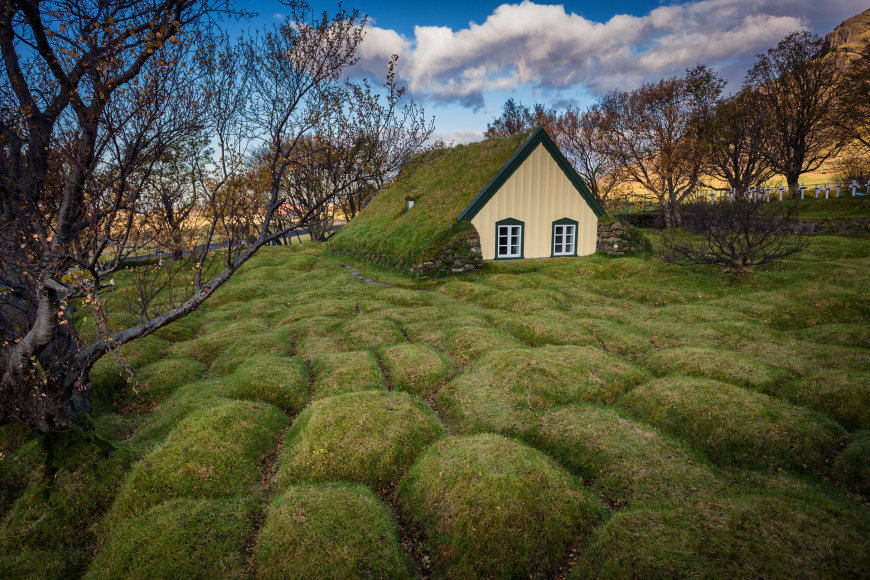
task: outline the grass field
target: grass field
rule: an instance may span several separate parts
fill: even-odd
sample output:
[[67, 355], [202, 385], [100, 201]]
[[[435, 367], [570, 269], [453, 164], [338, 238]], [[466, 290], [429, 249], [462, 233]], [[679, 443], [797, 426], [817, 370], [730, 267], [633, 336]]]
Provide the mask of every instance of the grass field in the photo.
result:
[[114, 448], [87, 447], [49, 482], [42, 478], [42, 451], [37, 441], [14, 427], [0, 428], [0, 578], [360, 577], [779, 577], [783, 578], [868, 577], [870, 569], [870, 240], [818, 235], [805, 253], [734, 280], [709, 267], [669, 267], [653, 257], [590, 257], [487, 263], [481, 272], [457, 278], [417, 281], [377, 267], [353, 263], [365, 276], [394, 286], [365, 284], [315, 244], [265, 248], [200, 311], [119, 353], [138, 370], [135, 393], [109, 360], [98, 363], [93, 376], [96, 429]]

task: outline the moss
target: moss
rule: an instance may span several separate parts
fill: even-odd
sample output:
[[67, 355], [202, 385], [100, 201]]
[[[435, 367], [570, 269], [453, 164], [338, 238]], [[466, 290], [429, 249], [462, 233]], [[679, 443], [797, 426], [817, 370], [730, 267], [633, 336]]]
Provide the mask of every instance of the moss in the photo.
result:
[[201, 317], [195, 314], [188, 314], [188, 315], [169, 324], [157, 330], [154, 334], [159, 337], [171, 343], [180, 342], [193, 339], [200, 329], [202, 325]]
[[360, 350], [381, 345], [399, 343], [405, 341], [397, 325], [393, 321], [377, 317], [363, 316], [358, 316], [346, 321], [341, 330], [342, 340], [346, 348], [350, 350]]
[[195, 359], [185, 358], [167, 358], [143, 367], [136, 375], [138, 395], [148, 402], [152, 403], [159, 402], [176, 389], [186, 384], [194, 382], [205, 374], [206, 368], [205, 364]]
[[208, 364], [215, 360], [218, 356], [226, 352], [238, 342], [247, 343], [252, 338], [267, 332], [267, 326], [264, 321], [257, 319], [249, 319], [247, 320], [231, 320], [211, 325], [195, 339], [174, 344], [168, 349], [168, 354], [173, 357], [181, 357], [194, 358]]
[[437, 575], [447, 577], [525, 577], [553, 572], [567, 546], [587, 535], [601, 520], [603, 511], [600, 503], [573, 478], [540, 452], [496, 435], [485, 434], [464, 438], [449, 437], [438, 442], [426, 451], [402, 481], [398, 491], [399, 500], [410, 517], [421, 524], [426, 532]]
[[443, 428], [438, 419], [423, 402], [405, 393], [377, 391], [370, 391], [332, 397], [313, 403], [297, 418], [286, 439], [281, 454], [281, 467], [277, 477], [280, 482], [321, 482], [335, 480], [353, 481], [383, 488], [399, 478], [410, 465], [420, 450], [443, 434]]
[[763, 577], [819, 578], [824, 577], [862, 577], [870, 565], [866, 508], [860, 510], [866, 521], [860, 522], [860, 515], [833, 512], [795, 499], [764, 495], [730, 498], [706, 504], [666, 510], [634, 510], [616, 514], [597, 532], [582, 559], [569, 577], [574, 578], [597, 578], [636, 577], [646, 578], [703, 576], [716, 578]]
[[774, 398], [724, 383], [702, 379], [666, 378], [643, 384], [620, 399], [619, 404], [633, 414], [679, 437], [695, 448], [702, 450], [711, 461], [721, 465], [770, 469], [781, 467], [803, 470], [823, 471], [845, 434], [839, 426], [802, 408], [784, 403]]
[[310, 389], [308, 372], [302, 359], [268, 354], [262, 354], [243, 359], [238, 365], [233, 373], [222, 378], [219, 391], [224, 397], [270, 403], [291, 414], [297, 414], [308, 404]]
[[621, 416], [612, 409], [572, 405], [542, 415], [536, 440], [540, 442], [540, 447], [550, 453], [592, 485], [592, 489], [608, 504], [615, 507], [631, 507], [661, 503], [679, 504], [698, 497], [713, 497], [721, 490], [722, 484], [710, 469], [679, 444], [662, 435], [654, 428]]
[[450, 365], [444, 356], [434, 348], [428, 346], [404, 343], [384, 348], [381, 352], [381, 356], [393, 388], [403, 390], [423, 398], [433, 396], [446, 382], [450, 373]]
[[240, 578], [244, 576], [245, 544], [251, 532], [257, 503], [250, 498], [232, 497], [224, 499], [177, 499], [164, 502], [140, 515], [129, 519], [115, 529], [88, 569], [87, 578], [182, 578], [205, 577]]
[[290, 337], [282, 332], [278, 331], [271, 331], [252, 336], [245, 340], [238, 340], [218, 356], [214, 360], [209, 369], [210, 376], [217, 377], [233, 372], [241, 362], [253, 356], [268, 354], [287, 356], [291, 354], [292, 344]]
[[849, 430], [864, 429], [870, 428], [870, 372], [849, 370], [825, 369], [827, 370], [814, 372], [797, 383], [782, 390], [781, 395], [794, 402], [822, 412], [837, 421]]
[[434, 346], [449, 356], [456, 365], [465, 365], [482, 357], [498, 349], [520, 346], [520, 342], [506, 332], [497, 328], [473, 325], [450, 328], [438, 333], [433, 342]]
[[126, 480], [113, 507], [111, 516], [113, 521], [141, 513], [148, 508], [170, 498], [215, 498], [240, 493], [258, 478], [261, 460], [274, 448], [276, 438], [287, 422], [287, 418], [276, 408], [271, 405], [226, 400], [199, 408], [186, 417], [169, 436], [166, 440], [135, 465]]
[[725, 350], [694, 347], [678, 347], [658, 350], [638, 360], [637, 364], [646, 368], [656, 375], [678, 374], [703, 377], [718, 380], [764, 392], [775, 391], [780, 384], [793, 378], [792, 373], [785, 369], [753, 360], [743, 355]]
[[493, 352], [459, 375], [439, 393], [436, 402], [443, 415], [463, 432], [491, 430], [509, 434], [522, 434], [533, 428], [539, 412], [560, 405], [582, 402], [611, 403], [634, 385], [646, 379], [646, 375], [638, 369], [596, 348], [567, 346], [530, 349], [506, 349]]
[[325, 353], [317, 355], [311, 363], [315, 378], [315, 388], [314, 397], [318, 399], [349, 392], [385, 388], [384, 378], [381, 372], [376, 359], [370, 352], [363, 351], [344, 353]]
[[270, 505], [253, 553], [256, 576], [260, 578], [412, 578], [411, 574], [400, 545], [396, 528], [386, 508], [371, 491], [360, 485], [328, 484], [324, 485], [291, 487]]

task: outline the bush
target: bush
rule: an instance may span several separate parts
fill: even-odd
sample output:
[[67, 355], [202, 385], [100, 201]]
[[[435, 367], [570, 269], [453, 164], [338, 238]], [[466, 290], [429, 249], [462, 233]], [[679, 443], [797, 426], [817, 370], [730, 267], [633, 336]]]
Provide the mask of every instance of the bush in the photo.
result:
[[375, 487], [384, 487], [401, 477], [421, 450], [443, 434], [444, 429], [437, 417], [422, 401], [406, 393], [379, 391], [369, 391], [332, 397], [312, 403], [296, 420], [286, 438], [281, 454], [281, 467], [277, 479], [283, 484], [290, 482], [324, 482], [335, 480], [365, 483]]
[[567, 546], [588, 535], [603, 517], [603, 508], [590, 492], [584, 490], [577, 480], [540, 452], [497, 435], [484, 434], [463, 438], [449, 437], [438, 442], [425, 452], [402, 481], [397, 496], [408, 515], [424, 527], [437, 576], [460, 578], [485, 577], [523, 577], [553, 573]]
[[328, 484], [323, 485], [291, 487], [270, 505], [253, 553], [253, 560], [258, 578], [272, 579], [314, 578], [412, 578], [411, 574], [400, 545], [396, 529], [386, 508], [369, 489], [361, 485]]

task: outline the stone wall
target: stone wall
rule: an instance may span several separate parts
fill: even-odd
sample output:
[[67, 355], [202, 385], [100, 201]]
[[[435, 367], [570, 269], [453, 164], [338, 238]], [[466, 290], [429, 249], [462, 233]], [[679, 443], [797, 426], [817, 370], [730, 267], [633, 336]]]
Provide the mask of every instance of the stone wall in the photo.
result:
[[617, 220], [604, 218], [599, 219], [597, 249], [600, 252], [611, 255], [623, 255], [636, 252], [651, 251], [651, 245], [644, 235], [634, 228]]
[[413, 265], [408, 268], [409, 272], [413, 275], [423, 278], [468, 272], [480, 269], [483, 263], [479, 236], [476, 231], [472, 231], [464, 236], [456, 238], [452, 244], [443, 250], [442, 254], [438, 258]]

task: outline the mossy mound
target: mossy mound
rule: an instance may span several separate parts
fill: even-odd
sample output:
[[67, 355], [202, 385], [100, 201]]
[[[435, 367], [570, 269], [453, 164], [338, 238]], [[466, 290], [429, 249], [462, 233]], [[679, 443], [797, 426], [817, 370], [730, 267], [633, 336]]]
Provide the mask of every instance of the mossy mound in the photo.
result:
[[635, 360], [644, 354], [652, 351], [655, 347], [646, 333], [642, 330], [627, 324], [616, 321], [597, 318], [582, 318], [576, 320], [576, 324], [590, 332], [606, 351], [626, 358], [630, 360]]
[[692, 498], [713, 496], [723, 487], [712, 471], [679, 444], [661, 435], [652, 427], [624, 418], [612, 409], [574, 405], [543, 414], [536, 439], [545, 450], [592, 484], [592, 489], [607, 503], [615, 507], [631, 507], [661, 503], [683, 503]]
[[513, 315], [497, 313], [490, 316], [493, 323], [527, 345], [536, 347], [550, 345], [597, 346], [598, 342], [590, 332], [573, 321], [560, 320], [546, 315], [529, 316], [525, 315]]
[[387, 509], [370, 490], [361, 485], [329, 484], [325, 485], [291, 487], [270, 505], [252, 556], [256, 577], [268, 579], [347, 578], [412, 578], [411, 573], [400, 546], [396, 528]]
[[312, 362], [312, 367], [315, 378], [315, 387], [314, 396], [316, 400], [344, 393], [385, 388], [385, 382], [376, 358], [368, 351], [323, 353], [316, 356]]
[[222, 387], [219, 391], [224, 397], [246, 400], [269, 402], [290, 414], [298, 414], [309, 402], [310, 390], [308, 372], [304, 363], [300, 358], [266, 354], [244, 358], [231, 374], [221, 378]]
[[294, 482], [322, 482], [337, 480], [365, 483], [375, 487], [383, 487], [398, 479], [407, 469], [421, 450], [444, 433], [444, 429], [437, 417], [422, 401], [406, 393], [379, 391], [371, 391], [337, 396], [314, 402], [297, 418], [288, 434], [280, 456], [281, 467], [277, 477], [282, 484]]
[[210, 365], [218, 356], [225, 353], [238, 342], [246, 343], [258, 336], [268, 332], [267, 324], [261, 319], [235, 320], [230, 320], [212, 324], [195, 339], [174, 344], [168, 350], [168, 356], [194, 358]]
[[781, 395], [794, 402], [822, 412], [834, 419], [849, 430], [866, 429], [870, 428], [870, 372], [866, 371], [828, 369], [822, 372], [815, 372], [784, 391]]
[[788, 404], [769, 396], [712, 380], [673, 377], [649, 382], [636, 388], [620, 399], [619, 404], [633, 414], [679, 437], [695, 448], [703, 451], [710, 460], [720, 465], [767, 469], [786, 468], [823, 471], [846, 434], [838, 425], [801, 407]]
[[465, 365], [482, 357], [487, 354], [499, 349], [521, 346], [521, 342], [503, 330], [494, 327], [478, 325], [469, 325], [435, 331], [432, 344], [442, 352], [448, 355], [456, 365]]
[[149, 402], [153, 403], [161, 401], [169, 394], [183, 385], [194, 382], [202, 377], [206, 371], [206, 365], [196, 359], [186, 358], [167, 358], [145, 366], [136, 375], [139, 395]]
[[94, 579], [105, 578], [239, 578], [244, 577], [245, 543], [251, 532], [257, 504], [251, 498], [234, 497], [223, 499], [202, 500], [182, 499], [170, 500], [120, 524], [110, 535], [105, 546], [98, 552], [85, 577]]
[[526, 577], [553, 572], [567, 546], [587, 535], [603, 516], [603, 508], [596, 498], [582, 487], [577, 480], [540, 452], [491, 433], [462, 438], [450, 437], [437, 442], [424, 453], [401, 482], [398, 497], [407, 514], [425, 528], [437, 576], [460, 578], [483, 577]]
[[266, 354], [287, 356], [291, 355], [292, 345], [291, 338], [285, 333], [278, 331], [269, 331], [254, 336], [250, 336], [245, 340], [241, 338], [235, 342], [225, 351], [216, 357], [209, 368], [210, 376], [221, 376], [233, 372], [241, 362], [253, 356]]
[[380, 352], [383, 362], [394, 389], [403, 390], [423, 398], [431, 397], [445, 384], [449, 376], [451, 368], [445, 357], [435, 349], [429, 346], [404, 343], [385, 348]]
[[369, 316], [358, 316], [347, 321], [341, 329], [342, 341], [348, 350], [360, 350], [381, 345], [399, 343], [405, 341], [396, 323], [391, 320]]
[[190, 314], [155, 331], [155, 335], [171, 343], [180, 342], [193, 339], [200, 330], [202, 326], [201, 316], [194, 314]]
[[800, 578], [863, 577], [870, 566], [870, 546], [867, 519], [867, 510], [863, 506], [858, 514], [832, 510], [791, 498], [763, 495], [731, 498], [702, 505], [665, 510], [634, 510], [617, 513], [597, 532], [582, 559], [569, 577], [574, 578], [666, 578], [699, 576], [713, 578]]
[[702, 377], [721, 381], [768, 393], [778, 390], [777, 386], [793, 378], [792, 372], [785, 369], [750, 359], [744, 355], [725, 350], [694, 347], [680, 347], [657, 350], [636, 362], [657, 376], [676, 374]]
[[[346, 226], [331, 239], [327, 247], [330, 252], [342, 253], [375, 260], [387, 265], [404, 269], [427, 260], [435, 260], [453, 241], [466, 235], [473, 227], [467, 222], [458, 222], [457, 217], [514, 154], [528, 137], [529, 133], [522, 133], [503, 139], [491, 139], [467, 145], [461, 145], [425, 154], [412, 161], [397, 179], [382, 191]], [[406, 195], [415, 197], [414, 207], [406, 212]]]
[[224, 400], [210, 405], [205, 405], [188, 415], [164, 441], [134, 466], [125, 481], [113, 507], [111, 516], [114, 521], [143, 511], [147, 508], [172, 498], [215, 498], [240, 493], [258, 478], [261, 460], [274, 449], [277, 436], [287, 423], [287, 417], [274, 406], [260, 403]]
[[[330, 316], [313, 315], [306, 318], [283, 321], [277, 324], [274, 329], [288, 333], [294, 345], [294, 354], [301, 356], [313, 356], [323, 353], [332, 353], [345, 350], [338, 335], [334, 332], [343, 324], [342, 319]], [[313, 311], [309, 311], [310, 316]]]
[[492, 352], [467, 369], [440, 391], [436, 401], [444, 416], [463, 432], [492, 430], [508, 434], [523, 434], [534, 427], [538, 413], [556, 406], [580, 402], [597, 403], [612, 402], [635, 385], [645, 380], [647, 376], [637, 368], [597, 348], [568, 346], [557, 347], [553, 346], [533, 349], [505, 349]]

